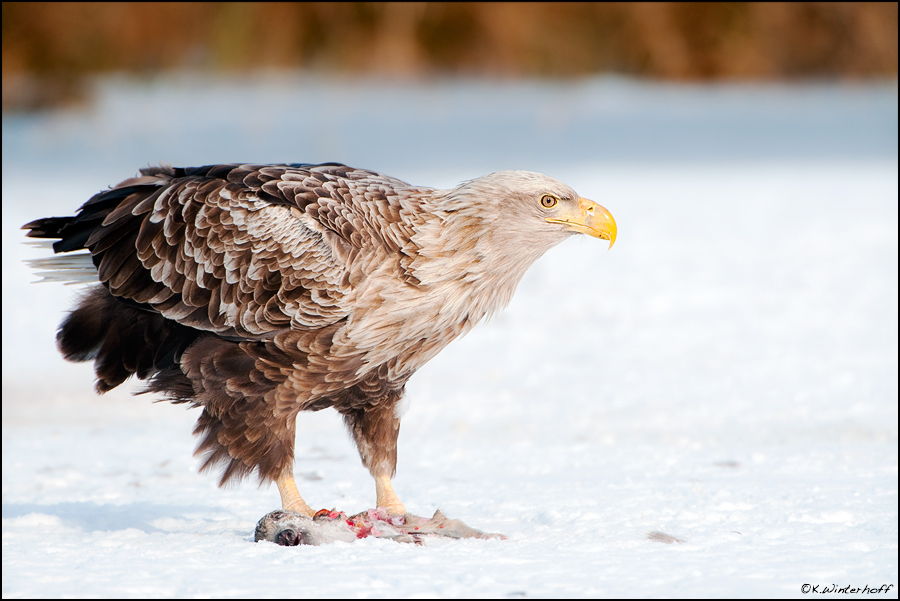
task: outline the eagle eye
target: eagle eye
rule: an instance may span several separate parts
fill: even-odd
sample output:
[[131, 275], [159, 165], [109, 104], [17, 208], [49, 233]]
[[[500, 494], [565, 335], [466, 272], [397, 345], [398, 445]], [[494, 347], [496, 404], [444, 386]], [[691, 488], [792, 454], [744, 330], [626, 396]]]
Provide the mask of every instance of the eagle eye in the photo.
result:
[[547, 194], [542, 196], [540, 201], [542, 206], [547, 209], [552, 208], [558, 204], [558, 199], [551, 195]]

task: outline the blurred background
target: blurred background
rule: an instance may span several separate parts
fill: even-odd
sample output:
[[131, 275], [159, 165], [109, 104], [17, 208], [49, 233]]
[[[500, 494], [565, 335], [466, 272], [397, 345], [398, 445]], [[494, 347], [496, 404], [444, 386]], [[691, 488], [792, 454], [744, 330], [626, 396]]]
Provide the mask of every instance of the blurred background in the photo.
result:
[[55, 156], [62, 170], [105, 169], [116, 182], [139, 166], [158, 163], [338, 161], [410, 177], [440, 177], [441, 184], [503, 168], [546, 170], [605, 162], [772, 160], [801, 156], [812, 160], [896, 156], [897, 3], [14, 3], [3, 3], [4, 166], [24, 170]]
[[55, 105], [79, 98], [85, 76], [119, 71], [149, 75], [175, 69], [209, 70], [221, 73], [257, 72], [261, 69], [302, 69], [320, 73], [377, 74], [407, 77], [442, 75], [567, 78], [609, 74], [673, 81], [751, 80], [859, 80], [897, 77], [897, 3], [866, 2], [504, 3], [65, 3], [3, 2], [3, 110]]

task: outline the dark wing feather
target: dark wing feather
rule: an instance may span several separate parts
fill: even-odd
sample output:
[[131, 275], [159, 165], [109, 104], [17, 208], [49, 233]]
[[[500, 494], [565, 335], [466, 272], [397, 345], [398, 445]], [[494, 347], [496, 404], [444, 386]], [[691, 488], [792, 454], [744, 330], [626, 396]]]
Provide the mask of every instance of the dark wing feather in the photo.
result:
[[358, 251], [372, 244], [396, 251], [409, 235], [405, 230], [381, 226], [377, 219], [399, 219], [399, 201], [392, 187], [408, 185], [370, 172], [339, 166], [282, 166], [222, 165], [188, 170], [158, 168], [141, 171], [143, 175], [93, 197], [82, 209], [74, 221], [61, 232], [64, 243], [75, 238], [91, 251], [100, 278], [114, 296], [150, 307], [169, 319], [194, 328], [246, 339], [266, 339], [279, 330], [321, 328], [345, 318], [350, 310], [345, 299], [352, 279], [365, 276], [365, 265], [353, 266]]

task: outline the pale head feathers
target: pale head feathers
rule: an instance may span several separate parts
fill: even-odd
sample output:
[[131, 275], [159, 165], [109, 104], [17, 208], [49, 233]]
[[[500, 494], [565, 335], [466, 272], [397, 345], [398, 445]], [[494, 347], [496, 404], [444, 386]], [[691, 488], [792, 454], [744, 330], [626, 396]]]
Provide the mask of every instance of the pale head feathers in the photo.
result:
[[550, 194], [562, 203], [577, 203], [579, 197], [572, 188], [546, 175], [527, 171], [500, 171], [464, 182], [451, 190], [436, 191], [428, 206], [432, 217], [419, 227], [413, 238], [419, 248], [419, 258], [412, 264], [413, 272], [422, 283], [430, 285], [449, 284], [442, 289], [446, 294], [443, 313], [456, 314], [466, 313], [466, 305], [475, 321], [494, 313], [507, 305], [526, 270], [549, 249], [573, 234], [562, 226], [545, 221], [552, 211], [541, 207], [541, 197]]

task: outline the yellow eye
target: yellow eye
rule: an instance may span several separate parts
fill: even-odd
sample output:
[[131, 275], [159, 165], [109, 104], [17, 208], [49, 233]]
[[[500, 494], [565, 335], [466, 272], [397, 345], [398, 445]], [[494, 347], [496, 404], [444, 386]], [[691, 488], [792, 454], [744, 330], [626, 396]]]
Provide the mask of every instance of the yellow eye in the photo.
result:
[[541, 199], [541, 203], [542, 207], [549, 209], [554, 207], [558, 203], [558, 199], [551, 195], [544, 195]]

